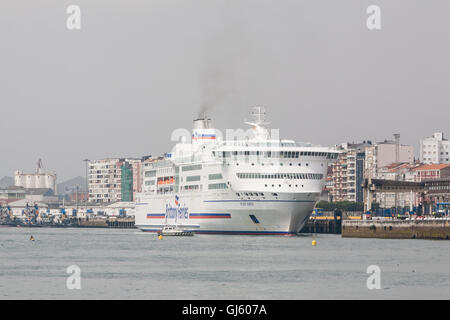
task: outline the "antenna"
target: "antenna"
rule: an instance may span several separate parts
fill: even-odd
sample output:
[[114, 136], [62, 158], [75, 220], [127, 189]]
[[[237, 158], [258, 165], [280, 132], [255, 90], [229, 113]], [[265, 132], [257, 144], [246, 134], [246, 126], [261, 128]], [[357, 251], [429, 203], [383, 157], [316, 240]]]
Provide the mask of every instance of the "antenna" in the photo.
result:
[[41, 173], [42, 165], [42, 159], [38, 159], [37, 165], [37, 169], [36, 173]]
[[253, 109], [251, 113], [254, 119], [254, 122], [259, 125], [259, 124], [263, 124], [265, 123], [266, 113], [265, 108], [261, 106], [256, 106], [251, 109]]
[[251, 110], [250, 114], [253, 119], [250, 121], [245, 121], [245, 123], [253, 127], [254, 131], [254, 138], [261, 140], [267, 140], [271, 137], [270, 136], [269, 132], [265, 126], [269, 123], [265, 121], [266, 111], [265, 113], [265, 108], [260, 106], [254, 106], [256, 107], [252, 107], [252, 112]]
[[268, 122], [266, 122], [266, 112], [264, 107], [260, 106], [254, 106], [256, 107], [252, 107], [252, 111], [250, 113], [251, 118], [252, 116], [252, 120], [244, 122], [247, 124], [254, 126], [263, 126], [268, 124]]

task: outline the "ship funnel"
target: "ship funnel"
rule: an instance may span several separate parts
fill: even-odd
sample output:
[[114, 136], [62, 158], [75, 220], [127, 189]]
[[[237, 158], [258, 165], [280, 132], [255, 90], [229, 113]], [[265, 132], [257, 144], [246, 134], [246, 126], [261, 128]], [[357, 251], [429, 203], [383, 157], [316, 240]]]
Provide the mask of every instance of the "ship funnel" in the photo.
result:
[[199, 118], [194, 120], [194, 126], [193, 131], [192, 138], [194, 142], [199, 142], [203, 143], [211, 141], [215, 141], [216, 137], [216, 132], [214, 128], [213, 130], [211, 123], [211, 119], [205, 116], [201, 118]]
[[194, 129], [210, 129], [211, 127], [211, 119], [204, 116], [203, 118], [199, 118], [194, 120]]

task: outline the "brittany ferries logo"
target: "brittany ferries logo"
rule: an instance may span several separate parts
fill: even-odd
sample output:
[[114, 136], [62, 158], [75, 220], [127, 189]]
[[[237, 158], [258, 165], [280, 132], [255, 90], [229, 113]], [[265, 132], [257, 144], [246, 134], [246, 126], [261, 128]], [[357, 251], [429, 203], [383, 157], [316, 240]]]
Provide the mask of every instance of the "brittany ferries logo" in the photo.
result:
[[192, 135], [192, 139], [195, 140], [215, 140], [216, 138], [216, 134], [207, 134], [194, 132]]
[[166, 204], [166, 214], [167, 218], [175, 218], [178, 214], [178, 218], [183, 218], [188, 219], [189, 215], [188, 211], [188, 207], [182, 207], [179, 202], [179, 198], [176, 194], [174, 201], [175, 206], [173, 208], [170, 204]]

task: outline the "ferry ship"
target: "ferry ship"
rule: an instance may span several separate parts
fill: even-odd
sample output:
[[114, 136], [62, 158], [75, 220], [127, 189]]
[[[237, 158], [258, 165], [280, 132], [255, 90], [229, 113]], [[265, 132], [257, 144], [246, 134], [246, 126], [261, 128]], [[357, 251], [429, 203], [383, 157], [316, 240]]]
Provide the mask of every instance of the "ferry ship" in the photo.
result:
[[182, 138], [169, 153], [161, 159], [152, 162], [143, 169], [143, 191], [137, 195], [135, 218], [137, 227], [143, 231], [158, 232], [166, 225], [176, 225], [184, 230], [208, 234], [247, 234], [292, 235], [299, 232], [310, 215], [322, 191], [326, 178], [328, 163], [336, 159], [339, 152], [335, 149], [273, 138], [273, 131], [267, 130], [264, 109], [256, 106], [252, 113], [254, 120], [245, 123], [251, 126], [247, 135], [231, 139], [223, 139], [219, 131], [212, 127], [211, 119], [205, 116], [195, 120], [191, 139]]

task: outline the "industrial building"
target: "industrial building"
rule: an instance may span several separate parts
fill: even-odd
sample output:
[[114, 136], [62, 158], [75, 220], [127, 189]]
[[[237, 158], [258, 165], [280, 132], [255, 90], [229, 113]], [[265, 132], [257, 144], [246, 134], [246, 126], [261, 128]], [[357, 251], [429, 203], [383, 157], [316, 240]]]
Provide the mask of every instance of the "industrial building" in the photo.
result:
[[52, 189], [55, 194], [56, 192], [56, 173], [52, 172], [44, 172], [42, 168], [42, 161], [43, 160], [39, 159], [37, 165], [37, 169], [35, 173], [25, 173], [20, 170], [15, 171], [14, 185], [18, 187], [22, 187], [28, 189], [37, 189], [35, 188], [44, 189], [42, 188]]

